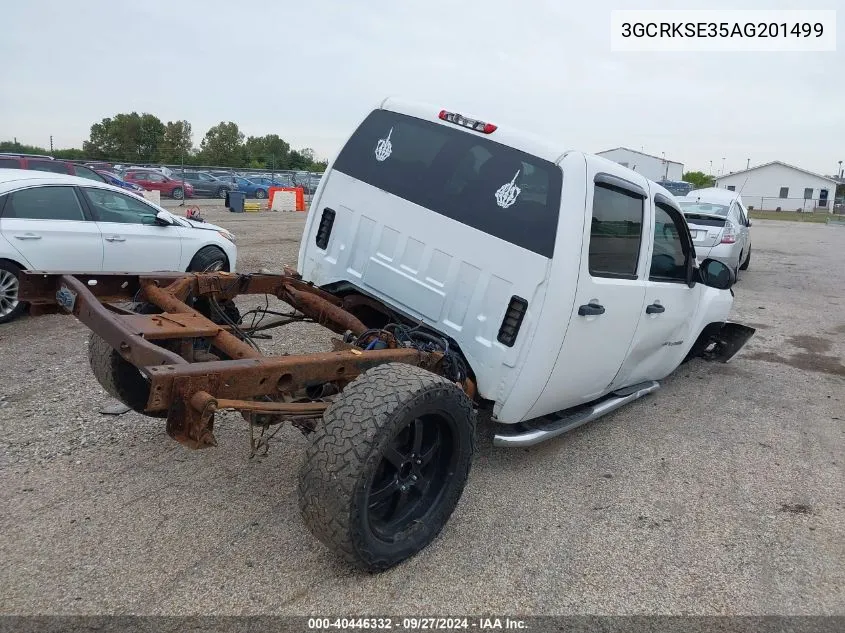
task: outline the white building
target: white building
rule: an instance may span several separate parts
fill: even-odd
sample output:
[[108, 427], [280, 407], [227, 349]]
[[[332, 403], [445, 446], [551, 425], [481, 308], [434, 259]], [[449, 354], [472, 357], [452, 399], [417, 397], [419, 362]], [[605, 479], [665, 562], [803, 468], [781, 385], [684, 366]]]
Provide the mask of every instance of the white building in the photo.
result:
[[825, 210], [831, 212], [837, 184], [835, 180], [779, 161], [774, 161], [716, 178], [716, 186], [740, 192], [744, 202], [750, 208], [765, 210], [802, 211]]
[[623, 147], [598, 152], [598, 155], [613, 161], [637, 172], [654, 181], [678, 181], [682, 180], [683, 170], [683, 164]]

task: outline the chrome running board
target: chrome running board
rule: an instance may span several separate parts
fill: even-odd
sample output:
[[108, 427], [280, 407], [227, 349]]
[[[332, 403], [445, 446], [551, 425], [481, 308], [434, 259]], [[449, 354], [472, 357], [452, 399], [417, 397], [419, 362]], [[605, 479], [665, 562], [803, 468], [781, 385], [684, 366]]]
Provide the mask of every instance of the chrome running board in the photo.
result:
[[494, 435], [493, 445], [499, 447], [527, 447], [541, 443], [603, 416], [658, 389], [660, 385], [657, 381], [648, 381], [610, 393], [605, 399], [594, 404], [555, 413], [519, 424], [525, 430], [514, 433], [502, 433]]

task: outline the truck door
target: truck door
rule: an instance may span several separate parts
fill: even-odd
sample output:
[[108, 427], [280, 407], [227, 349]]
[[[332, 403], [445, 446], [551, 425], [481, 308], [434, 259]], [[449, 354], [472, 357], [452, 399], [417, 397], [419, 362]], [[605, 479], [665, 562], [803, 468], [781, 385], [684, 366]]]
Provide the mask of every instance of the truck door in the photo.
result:
[[642, 248], [644, 231], [651, 224], [646, 212], [647, 182], [638, 176], [635, 182], [628, 180], [631, 172], [602, 162], [587, 161], [587, 205], [590, 221], [585, 223], [580, 271], [568, 328], [553, 371], [545, 390], [526, 417], [532, 418], [588, 401], [604, 394], [625, 360], [637, 326], [645, 295], [644, 275], [645, 255]]
[[687, 268], [695, 254], [687, 225], [679, 209], [662, 194], [655, 195], [653, 239], [649, 253], [649, 269], [645, 289], [645, 301], [639, 316], [639, 325], [626, 361], [613, 382], [613, 390], [648, 380], [658, 380], [672, 372], [680, 363], [690, 346], [693, 326], [704, 286], [697, 284], [691, 288], [687, 282]]

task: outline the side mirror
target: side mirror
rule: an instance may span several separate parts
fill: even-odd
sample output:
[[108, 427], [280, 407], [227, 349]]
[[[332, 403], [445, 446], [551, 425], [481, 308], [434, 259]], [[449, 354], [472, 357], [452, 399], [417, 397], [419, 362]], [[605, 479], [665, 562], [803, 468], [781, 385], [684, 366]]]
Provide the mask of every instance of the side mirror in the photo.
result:
[[156, 218], [156, 223], [162, 226], [169, 226], [174, 224], [174, 223], [167, 212], [162, 210], [157, 213]]
[[706, 286], [721, 289], [728, 289], [735, 283], [736, 279], [734, 271], [725, 264], [717, 260], [708, 258], [702, 261], [698, 269], [698, 277], [700, 282]]

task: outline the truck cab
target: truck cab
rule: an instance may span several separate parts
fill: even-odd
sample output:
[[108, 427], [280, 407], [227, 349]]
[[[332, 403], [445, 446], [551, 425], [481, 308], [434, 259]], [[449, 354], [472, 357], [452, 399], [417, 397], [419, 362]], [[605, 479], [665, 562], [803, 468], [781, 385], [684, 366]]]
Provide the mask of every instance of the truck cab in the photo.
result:
[[346, 306], [372, 327], [381, 327], [374, 306], [387, 305], [391, 313], [457, 346], [468, 364], [480, 397], [491, 402], [495, 421], [511, 424], [544, 418], [637, 386], [651, 388], [725, 325], [732, 303], [732, 272], [706, 260], [699, 269], [689, 228], [671, 192], [611, 160], [558, 146], [483, 119], [427, 105], [387, 100], [365, 117], [326, 172], [312, 202], [300, 249], [298, 267], [305, 281], [350, 299]]

